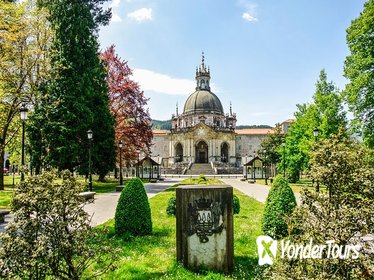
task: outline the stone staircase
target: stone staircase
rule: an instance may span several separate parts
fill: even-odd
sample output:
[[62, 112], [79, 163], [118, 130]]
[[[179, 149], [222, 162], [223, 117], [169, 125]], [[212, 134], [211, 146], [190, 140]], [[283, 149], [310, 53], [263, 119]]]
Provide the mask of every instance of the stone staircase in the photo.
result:
[[187, 170], [186, 175], [198, 175], [202, 174], [207, 175], [213, 175], [215, 174], [214, 169], [213, 170], [210, 163], [193, 163], [191, 166], [191, 168]]

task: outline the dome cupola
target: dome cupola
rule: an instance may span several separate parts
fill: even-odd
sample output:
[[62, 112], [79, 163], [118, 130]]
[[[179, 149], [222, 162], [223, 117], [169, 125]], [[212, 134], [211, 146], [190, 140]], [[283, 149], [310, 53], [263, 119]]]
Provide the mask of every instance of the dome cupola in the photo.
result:
[[205, 64], [204, 52], [202, 55], [202, 62], [200, 66], [196, 68], [196, 83], [197, 81], [196, 91], [189, 96], [186, 101], [184, 107], [183, 114], [190, 113], [207, 113], [224, 114], [223, 108], [220, 100], [215, 94], [210, 91], [210, 69]]

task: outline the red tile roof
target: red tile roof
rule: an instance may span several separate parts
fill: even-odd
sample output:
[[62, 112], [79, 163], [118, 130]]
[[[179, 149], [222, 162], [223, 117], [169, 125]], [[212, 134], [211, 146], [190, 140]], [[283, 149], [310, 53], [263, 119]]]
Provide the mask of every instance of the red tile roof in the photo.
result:
[[153, 129], [152, 131], [154, 135], [167, 135], [169, 132], [169, 130], [163, 130], [157, 129]]

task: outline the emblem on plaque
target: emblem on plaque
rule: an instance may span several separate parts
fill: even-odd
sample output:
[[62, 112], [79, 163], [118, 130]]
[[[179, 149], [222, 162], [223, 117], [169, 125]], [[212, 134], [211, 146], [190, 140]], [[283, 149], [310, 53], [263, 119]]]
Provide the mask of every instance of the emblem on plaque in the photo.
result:
[[189, 203], [188, 207], [188, 211], [189, 227], [187, 230], [187, 234], [190, 236], [196, 233], [199, 238], [201, 243], [207, 243], [209, 240], [208, 236], [211, 236], [215, 233], [220, 233], [223, 229], [223, 225], [222, 212], [221, 205], [217, 202], [213, 202], [211, 199], [201, 198], [191, 203]]

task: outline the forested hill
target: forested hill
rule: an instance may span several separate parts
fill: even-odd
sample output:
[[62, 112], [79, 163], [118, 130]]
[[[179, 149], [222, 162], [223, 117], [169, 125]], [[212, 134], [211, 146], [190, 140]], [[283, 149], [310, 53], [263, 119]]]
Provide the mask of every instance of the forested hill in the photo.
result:
[[267, 125], [240, 125], [236, 126], [236, 129], [241, 129], [256, 128], [272, 128], [271, 126]]
[[152, 120], [152, 129], [153, 129], [170, 130], [171, 128], [171, 121], [169, 120], [162, 121], [158, 120]]
[[[152, 127], [153, 129], [170, 130], [171, 128], [171, 121], [169, 120], [162, 121], [158, 120], [152, 120]], [[236, 127], [236, 129], [240, 129], [255, 128], [271, 128], [271, 126], [267, 125], [240, 125]]]

